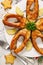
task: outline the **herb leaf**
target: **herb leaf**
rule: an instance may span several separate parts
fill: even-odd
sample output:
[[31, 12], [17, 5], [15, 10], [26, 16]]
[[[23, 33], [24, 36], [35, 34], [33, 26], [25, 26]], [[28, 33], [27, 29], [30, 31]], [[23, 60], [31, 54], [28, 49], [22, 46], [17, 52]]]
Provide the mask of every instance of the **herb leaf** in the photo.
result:
[[26, 29], [31, 30], [32, 30], [32, 31], [36, 29], [35, 23], [33, 22], [28, 22], [26, 25]]
[[43, 60], [43, 56], [42, 56], [38, 58], [38, 62], [41, 63]]

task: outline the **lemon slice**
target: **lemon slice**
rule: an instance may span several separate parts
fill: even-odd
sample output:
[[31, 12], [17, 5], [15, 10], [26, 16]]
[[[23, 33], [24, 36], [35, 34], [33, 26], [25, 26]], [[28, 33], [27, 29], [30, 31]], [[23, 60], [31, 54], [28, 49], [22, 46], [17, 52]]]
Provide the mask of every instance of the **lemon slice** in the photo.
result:
[[39, 16], [42, 16], [43, 14], [43, 8], [39, 9]]
[[31, 41], [28, 41], [27, 45], [26, 46], [26, 50], [28, 51], [32, 49], [32, 45]]
[[16, 7], [16, 13], [21, 16], [25, 15], [24, 14], [22, 10], [18, 7]]
[[11, 35], [15, 34], [17, 30], [15, 29], [7, 29], [6, 32], [10, 35]]

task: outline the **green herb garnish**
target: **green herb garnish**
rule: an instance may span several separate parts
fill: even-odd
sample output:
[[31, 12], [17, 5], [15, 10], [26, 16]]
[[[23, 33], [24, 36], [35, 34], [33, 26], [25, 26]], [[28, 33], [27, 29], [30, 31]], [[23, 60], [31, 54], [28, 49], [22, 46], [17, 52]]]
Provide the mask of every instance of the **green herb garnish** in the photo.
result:
[[34, 31], [32, 30], [36, 30], [36, 26], [34, 22], [28, 22], [26, 25], [26, 29]]
[[38, 62], [41, 63], [42, 63], [43, 59], [43, 56], [42, 56], [38, 58]]

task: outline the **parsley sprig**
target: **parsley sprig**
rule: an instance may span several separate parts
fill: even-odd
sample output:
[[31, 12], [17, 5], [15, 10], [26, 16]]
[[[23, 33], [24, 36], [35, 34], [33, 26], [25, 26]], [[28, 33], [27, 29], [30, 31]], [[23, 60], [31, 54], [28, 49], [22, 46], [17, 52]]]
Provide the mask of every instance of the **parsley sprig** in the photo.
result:
[[26, 25], [26, 29], [34, 31], [32, 30], [36, 30], [36, 26], [34, 22], [28, 22]]
[[41, 63], [42, 63], [43, 59], [43, 56], [41, 56], [38, 58], [38, 62]]

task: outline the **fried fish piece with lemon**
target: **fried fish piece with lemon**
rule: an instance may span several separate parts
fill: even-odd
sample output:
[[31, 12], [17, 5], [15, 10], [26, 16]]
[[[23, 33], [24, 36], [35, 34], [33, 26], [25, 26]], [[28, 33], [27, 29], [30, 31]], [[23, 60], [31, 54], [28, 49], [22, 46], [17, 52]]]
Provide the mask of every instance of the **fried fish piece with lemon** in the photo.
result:
[[24, 14], [22, 10], [18, 7], [16, 7], [16, 13], [21, 16], [25, 15]]
[[32, 47], [32, 42], [30, 41], [29, 40], [26, 46], [26, 50], [29, 51], [31, 50], [33, 46]]
[[17, 58], [11, 54], [7, 54], [9, 55], [5, 55], [6, 63], [7, 64], [13, 64], [15, 59]]

